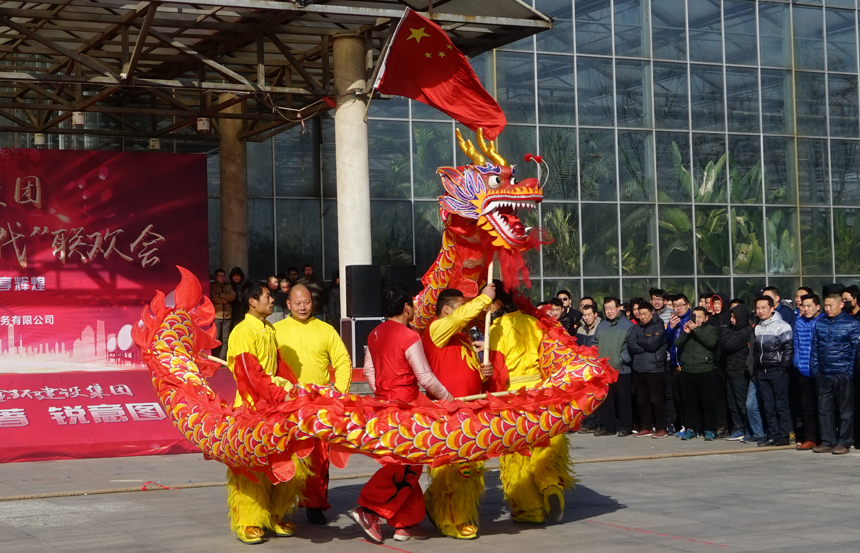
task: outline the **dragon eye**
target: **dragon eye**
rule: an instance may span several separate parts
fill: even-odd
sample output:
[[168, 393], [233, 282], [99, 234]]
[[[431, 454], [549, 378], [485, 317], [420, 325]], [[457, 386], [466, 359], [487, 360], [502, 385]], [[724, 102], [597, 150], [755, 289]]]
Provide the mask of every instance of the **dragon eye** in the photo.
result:
[[502, 185], [502, 181], [500, 176], [499, 176], [494, 175], [489, 177], [488, 181], [488, 185], [492, 188], [498, 188]]
[[513, 176], [510, 180], [510, 185], [516, 185], [516, 180]]

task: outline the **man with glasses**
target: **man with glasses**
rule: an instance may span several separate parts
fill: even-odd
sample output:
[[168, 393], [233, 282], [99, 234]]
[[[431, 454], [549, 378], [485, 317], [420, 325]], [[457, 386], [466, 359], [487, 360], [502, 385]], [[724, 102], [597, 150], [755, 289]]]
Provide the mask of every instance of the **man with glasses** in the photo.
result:
[[683, 420], [683, 404], [679, 374], [681, 370], [681, 364], [680, 360], [682, 351], [675, 343], [676, 339], [683, 333], [683, 328], [690, 319], [691, 315], [689, 300], [685, 294], [679, 294], [671, 298], [673, 310], [668, 323], [666, 333], [670, 359], [669, 364], [669, 371], [671, 375], [675, 413], [674, 422], [670, 420], [667, 412], [668, 429], [670, 434], [673, 430], [682, 428]]
[[565, 290], [557, 292], [556, 298], [562, 302], [562, 312], [558, 319], [561, 324], [567, 331], [570, 336], [574, 337], [582, 319], [582, 313], [572, 307], [572, 297], [569, 291]]

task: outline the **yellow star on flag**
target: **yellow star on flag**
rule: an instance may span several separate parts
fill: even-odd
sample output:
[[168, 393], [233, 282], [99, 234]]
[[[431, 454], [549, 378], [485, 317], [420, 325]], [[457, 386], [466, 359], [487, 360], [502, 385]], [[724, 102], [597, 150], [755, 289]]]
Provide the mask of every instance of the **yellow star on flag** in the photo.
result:
[[444, 58], [445, 57], [445, 53], [440, 51], [438, 54], [440, 58]]
[[453, 48], [451, 44], [448, 44], [447, 47], [448, 50], [452, 50]]
[[431, 58], [432, 54], [428, 52], [425, 53], [425, 58]]
[[410, 40], [414, 38], [417, 41], [415, 42], [420, 44], [420, 39], [424, 37], [430, 37], [431, 35], [424, 32], [427, 27], [420, 27], [422, 28], [414, 29], [410, 28], [411, 35], [405, 40]]

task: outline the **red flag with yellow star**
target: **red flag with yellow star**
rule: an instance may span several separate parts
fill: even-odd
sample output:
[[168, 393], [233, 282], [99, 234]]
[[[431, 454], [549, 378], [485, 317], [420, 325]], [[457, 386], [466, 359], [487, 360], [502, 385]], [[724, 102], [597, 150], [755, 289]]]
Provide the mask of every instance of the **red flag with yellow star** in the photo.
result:
[[400, 22], [385, 54], [374, 87], [380, 93], [407, 97], [434, 107], [473, 130], [483, 127], [485, 136], [491, 140], [495, 139], [506, 125], [505, 115], [496, 101], [483, 87], [468, 60], [453, 44], [445, 32], [434, 22], [411, 10], [407, 10]]

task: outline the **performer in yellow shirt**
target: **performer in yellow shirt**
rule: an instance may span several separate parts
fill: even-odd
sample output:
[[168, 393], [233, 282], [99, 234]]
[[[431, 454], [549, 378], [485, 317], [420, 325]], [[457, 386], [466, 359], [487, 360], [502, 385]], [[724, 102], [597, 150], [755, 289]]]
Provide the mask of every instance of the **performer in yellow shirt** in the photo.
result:
[[[285, 364], [280, 367], [274, 327], [264, 319], [273, 311], [273, 301], [269, 291], [258, 283], [252, 283], [243, 288], [240, 302], [248, 308], [245, 317], [231, 332], [227, 357], [228, 366], [237, 382], [237, 393], [233, 407], [263, 411], [283, 401], [295, 378]], [[241, 474], [227, 470], [228, 505], [231, 527], [241, 542], [248, 544], [261, 543], [265, 528], [280, 536], [291, 536], [296, 532], [292, 522], [281, 522], [284, 516], [295, 511], [303, 484], [309, 473], [304, 464], [294, 455], [292, 459], [296, 467], [296, 474], [289, 482], [273, 485], [264, 474], [256, 474], [257, 483]]]
[[[574, 482], [566, 434], [561, 434], [551, 439], [549, 446], [533, 448], [530, 457], [515, 453], [500, 457], [500, 470], [504, 493], [511, 506], [513, 521], [527, 523], [560, 522], [564, 511], [564, 490], [573, 487]], [[490, 360], [494, 367], [492, 383], [489, 391], [499, 391], [533, 385], [538, 382], [511, 384], [511, 380], [531, 376], [540, 376], [539, 359], [543, 331], [537, 326], [537, 319], [518, 310], [514, 310], [495, 319], [491, 326], [489, 336]], [[513, 299], [510, 293], [504, 290], [501, 282], [497, 282], [495, 299], [491, 307], [494, 311], [513, 305]]]
[[[348, 392], [352, 374], [352, 365], [348, 351], [337, 333], [331, 325], [313, 317], [313, 302], [309, 289], [300, 283], [290, 289], [287, 305], [290, 316], [274, 324], [278, 350], [281, 357], [291, 368], [299, 383], [323, 385], [330, 384], [329, 365], [335, 368], [335, 388], [344, 393]], [[300, 506], [305, 507], [308, 520], [314, 524], [327, 524], [327, 519], [322, 511], [329, 510], [328, 495], [329, 465], [327, 444], [319, 440], [314, 440], [314, 450], [305, 460], [312, 474], [306, 481], [303, 491], [305, 499]]]

